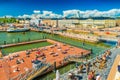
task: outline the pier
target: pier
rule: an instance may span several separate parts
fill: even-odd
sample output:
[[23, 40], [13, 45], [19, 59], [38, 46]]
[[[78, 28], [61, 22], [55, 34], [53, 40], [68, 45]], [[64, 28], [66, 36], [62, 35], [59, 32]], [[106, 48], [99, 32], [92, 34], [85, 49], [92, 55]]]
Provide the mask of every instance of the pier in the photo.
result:
[[119, 40], [117, 38], [113, 38], [103, 37], [99, 37], [98, 40], [101, 41], [106, 41], [113, 42], [117, 42]]
[[1, 45], [0, 47], [3, 48], [15, 46], [22, 45], [35, 43], [42, 42], [48, 41], [45, 39], [43, 40], [38, 40], [26, 42], [24, 42], [12, 44]]

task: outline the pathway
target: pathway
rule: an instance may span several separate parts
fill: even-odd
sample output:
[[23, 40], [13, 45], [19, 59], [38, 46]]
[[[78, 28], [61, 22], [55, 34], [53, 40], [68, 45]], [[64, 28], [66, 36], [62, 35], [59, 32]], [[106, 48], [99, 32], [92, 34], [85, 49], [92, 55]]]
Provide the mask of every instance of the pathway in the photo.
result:
[[[118, 54], [120, 54], [120, 48], [114, 48], [112, 49], [111, 50], [112, 54], [110, 58], [107, 62], [107, 68], [101, 69], [103, 70], [93, 67], [91, 67], [95, 70], [96, 70], [97, 75], [99, 72], [102, 77], [102, 80], [106, 80], [111, 68], [115, 58], [117, 55]], [[61, 80], [68, 80], [68, 77], [67, 79], [69, 72], [73, 72], [76, 73], [77, 69], [73, 69], [69, 71], [68, 72], [63, 74], [62, 76], [61, 74]], [[81, 73], [83, 74], [79, 74], [77, 75], [82, 76], [82, 79], [79, 80], [87, 80], [87, 74], [85, 73]], [[93, 59], [92, 58], [92, 60], [93, 60]]]

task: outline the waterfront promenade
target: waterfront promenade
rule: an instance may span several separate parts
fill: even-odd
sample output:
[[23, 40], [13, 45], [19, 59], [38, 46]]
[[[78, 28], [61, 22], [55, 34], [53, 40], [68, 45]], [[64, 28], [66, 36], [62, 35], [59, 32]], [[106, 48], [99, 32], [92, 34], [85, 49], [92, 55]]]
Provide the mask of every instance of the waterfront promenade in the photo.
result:
[[[95, 70], [95, 73], [100, 75], [101, 76], [101, 80], [107, 80], [107, 78], [107, 77], [111, 77], [109, 76], [108, 75], [113, 64], [114, 60], [119, 53], [120, 55], [120, 48], [113, 48], [110, 50], [112, 54], [111, 55], [107, 62], [106, 67], [102, 69], [99, 69], [95, 67], [91, 67], [91, 70]], [[78, 69], [74, 68], [76, 69], [73, 69], [69, 71], [68, 72], [63, 74], [62, 76], [61, 74], [61, 80], [70, 80], [68, 79], [68, 75], [71, 71], [72, 72], [81, 78], [78, 80], [87, 80], [88, 76], [87, 78], [87, 73], [85, 73], [87, 72], [78, 74], [76, 73]], [[96, 59], [94, 58], [90, 60], [92, 62]], [[113, 79], [109, 79], [108, 80], [112, 80]], [[100, 55], [99, 57], [101, 57]]]
[[11, 44], [1, 45], [0, 47], [4, 48], [9, 47], [11, 47], [16, 46], [29, 44], [41, 42], [46, 42], [48, 40], [43, 39], [45, 40], [38, 40], [26, 42], [16, 43], [18, 44], [14, 43], [16, 44]]
[[65, 33], [60, 33], [64, 36], [75, 38], [77, 39], [86, 40], [92, 42], [98, 42], [98, 38], [97, 40], [98, 36], [96, 36], [88, 34], [79, 34], [71, 33], [63, 32]]
[[109, 74], [107, 80], [120, 80], [120, 72], [118, 70], [118, 65], [120, 65], [120, 54], [118, 55], [117, 56], [114, 61], [114, 64], [112, 66]]

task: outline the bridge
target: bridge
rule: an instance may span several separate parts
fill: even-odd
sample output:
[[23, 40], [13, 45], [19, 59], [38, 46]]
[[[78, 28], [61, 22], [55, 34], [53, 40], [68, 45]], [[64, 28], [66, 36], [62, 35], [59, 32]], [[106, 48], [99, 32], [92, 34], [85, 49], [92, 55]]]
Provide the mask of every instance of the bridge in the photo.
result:
[[46, 70], [49, 66], [43, 66], [41, 69], [35, 72], [34, 72], [29, 76], [28, 76], [27, 80], [32, 80], [37, 76], [39, 75]]
[[81, 62], [86, 63], [87, 61], [87, 59], [85, 59], [77, 58], [79, 59], [75, 58], [69, 58], [68, 61], [73, 62]]

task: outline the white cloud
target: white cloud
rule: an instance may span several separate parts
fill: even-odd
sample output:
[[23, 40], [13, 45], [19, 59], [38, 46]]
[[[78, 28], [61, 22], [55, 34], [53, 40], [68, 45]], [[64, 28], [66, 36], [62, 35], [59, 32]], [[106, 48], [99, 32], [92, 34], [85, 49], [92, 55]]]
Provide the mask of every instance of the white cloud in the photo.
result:
[[94, 17], [113, 17], [120, 16], [120, 9], [113, 9], [106, 11], [101, 11], [94, 9], [96, 10], [87, 10], [83, 11], [74, 9], [75, 10], [67, 10], [63, 11], [63, 15], [54, 13], [55, 12], [49, 11], [42, 11], [42, 12], [41, 14], [39, 10], [34, 10], [33, 12], [38, 14], [34, 14], [30, 15], [25, 14], [21, 16], [17, 16], [20, 18], [36, 18], [34, 17], [41, 18], [65, 18], [63, 17], [72, 18], [76, 18], [81, 17], [85, 18]]
[[19, 18], [31, 18], [31, 15], [24, 14], [24, 15], [21, 16], [20, 14], [18, 17]]
[[62, 15], [56, 14], [51, 11], [43, 11], [43, 15], [42, 13], [41, 16], [43, 18], [62, 18]]
[[[120, 9], [112, 9], [107, 11], [98, 11], [98, 10], [86, 10], [86, 11], [80, 11], [80, 10], [67, 10], [67, 11], [63, 11], [63, 17], [75, 17], [75, 18], [78, 18], [80, 16], [81, 17], [87, 18], [87, 17], [116, 17], [116, 16], [120, 16]], [[78, 15], [80, 15], [78, 16]]]
[[40, 11], [41, 10], [35, 10], [32, 12], [37, 13], [38, 13], [39, 15]]
[[44, 16], [45, 15], [48, 15], [54, 13], [51, 11], [43, 11]]
[[41, 15], [39, 12], [39, 14], [35, 14], [29, 15], [25, 14], [21, 16], [20, 14], [18, 17], [19, 18], [62, 18], [62, 15], [56, 14], [51, 11], [42, 11]]
[[79, 14], [80, 10], [66, 10], [68, 11], [63, 11], [63, 17], [69, 17], [67, 18], [74, 17], [79, 17]]

